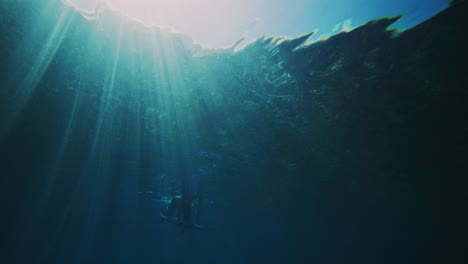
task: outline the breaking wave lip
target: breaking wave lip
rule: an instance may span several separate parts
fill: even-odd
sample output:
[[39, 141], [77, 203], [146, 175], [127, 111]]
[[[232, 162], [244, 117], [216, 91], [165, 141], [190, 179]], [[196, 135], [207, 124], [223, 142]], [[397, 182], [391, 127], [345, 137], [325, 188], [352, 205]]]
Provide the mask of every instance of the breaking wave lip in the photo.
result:
[[[386, 17], [369, 21], [361, 25], [355, 26], [349, 26], [340, 31], [332, 31], [321, 35], [312, 41], [311, 37], [316, 35], [318, 31], [316, 28], [308, 33], [295, 37], [273, 36], [262, 35], [247, 43], [244, 41], [248, 38], [244, 35], [237, 41], [231, 45], [226, 47], [214, 48], [207, 47], [193, 39], [193, 37], [186, 33], [179, 31], [172, 27], [146, 23], [141, 20], [126, 14], [113, 7], [105, 1], [100, 1], [94, 6], [92, 10], [86, 10], [79, 7], [67, 0], [59, 0], [64, 4], [72, 8], [78, 13], [82, 15], [85, 19], [91, 21], [99, 19], [101, 15], [107, 12], [112, 12], [122, 18], [135, 23], [150, 31], [154, 30], [167, 33], [186, 40], [193, 47], [191, 50], [194, 56], [202, 56], [226, 53], [231, 53], [238, 52], [252, 45], [263, 43], [273, 48], [288, 42], [298, 44], [292, 48], [294, 50], [306, 47], [318, 42], [325, 41], [331, 37], [345, 32], [349, 32], [366, 24], [374, 22], [381, 19], [390, 19], [394, 20], [391, 25], [403, 16], [399, 15], [392, 17]], [[393, 31], [401, 32], [398, 28]], [[346, 21], [340, 23], [347, 23], [347, 19]]]

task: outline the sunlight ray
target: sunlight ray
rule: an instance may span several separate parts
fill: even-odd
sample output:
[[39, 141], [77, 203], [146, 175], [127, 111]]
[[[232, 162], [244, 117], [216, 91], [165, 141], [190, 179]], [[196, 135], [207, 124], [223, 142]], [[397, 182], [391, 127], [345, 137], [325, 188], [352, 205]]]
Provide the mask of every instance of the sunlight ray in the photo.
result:
[[[61, 46], [62, 42], [66, 36], [69, 28], [72, 22], [69, 15], [72, 10], [73, 9], [67, 8], [61, 14], [54, 28], [50, 33], [44, 45], [41, 45], [41, 49], [33, 60], [33, 65], [28, 65], [28, 69], [24, 76], [14, 76], [21, 79], [21, 81], [17, 87], [12, 99], [14, 103], [12, 106], [11, 113], [9, 117], [0, 129], [0, 138], [6, 134], [12, 125], [13, 122], [20, 116], [22, 111], [34, 92], [53, 59], [55, 54]], [[33, 42], [36, 41], [32, 39], [27, 41]], [[32, 35], [31, 38], [36, 38], [37, 36]], [[12, 83], [17, 80], [11, 79]]]

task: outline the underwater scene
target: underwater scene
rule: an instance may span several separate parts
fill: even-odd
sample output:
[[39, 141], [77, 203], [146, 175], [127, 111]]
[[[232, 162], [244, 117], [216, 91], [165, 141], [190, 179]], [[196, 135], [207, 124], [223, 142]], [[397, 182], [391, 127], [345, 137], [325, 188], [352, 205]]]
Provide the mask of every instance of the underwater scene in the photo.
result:
[[467, 35], [468, 2], [461, 0], [394, 0], [272, 1], [155, 0], [0, 0], [0, 264], [202, 263], [206, 264], [301, 263], [467, 263], [467, 226], [468, 112]]

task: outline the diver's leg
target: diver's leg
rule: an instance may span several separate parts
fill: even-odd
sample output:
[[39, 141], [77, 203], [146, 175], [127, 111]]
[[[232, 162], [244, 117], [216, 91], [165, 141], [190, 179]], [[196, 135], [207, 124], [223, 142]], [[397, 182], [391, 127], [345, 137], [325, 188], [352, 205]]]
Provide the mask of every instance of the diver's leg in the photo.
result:
[[203, 197], [202, 193], [200, 193], [197, 198], [197, 203], [195, 223], [199, 224], [200, 222], [200, 217], [203, 204]]
[[182, 216], [181, 218], [182, 213], [181, 210], [179, 210], [176, 219], [177, 217], [177, 224], [181, 224], [182, 221], [181, 220]]
[[185, 225], [190, 223], [191, 214], [192, 200], [189, 198], [185, 198], [187, 199], [183, 199], [183, 215]]

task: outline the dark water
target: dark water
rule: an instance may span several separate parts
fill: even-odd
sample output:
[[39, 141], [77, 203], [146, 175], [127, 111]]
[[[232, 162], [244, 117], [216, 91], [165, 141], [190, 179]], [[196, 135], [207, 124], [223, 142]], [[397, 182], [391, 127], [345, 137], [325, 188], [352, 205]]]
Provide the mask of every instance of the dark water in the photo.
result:
[[[0, 0], [0, 186], [1, 212], [0, 263], [465, 263], [466, 229], [467, 122], [466, 27], [462, 27], [467, 11], [467, 2], [461, 1], [418, 26], [401, 34], [385, 30], [397, 18], [377, 20], [319, 43], [297, 49], [307, 37], [278, 42], [274, 39], [261, 39], [239, 52], [227, 50], [204, 54], [184, 37], [142, 27], [105, 12], [99, 21], [88, 21], [59, 3], [47, 5], [38, 1]], [[180, 183], [189, 169], [214, 165], [215, 169], [203, 179], [204, 204], [200, 221], [208, 230], [181, 232], [175, 225], [160, 223], [159, 212], [165, 208], [168, 197], [180, 191]]]

